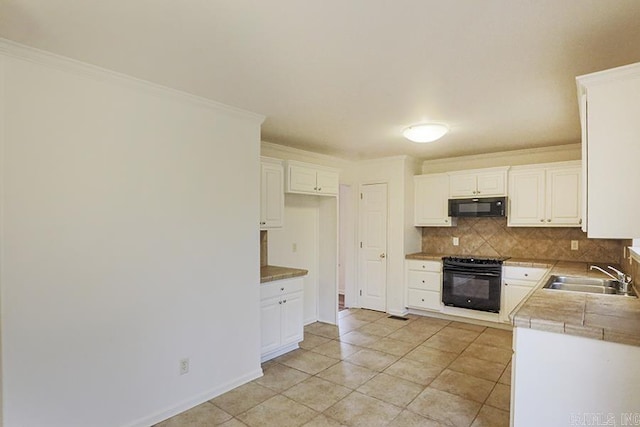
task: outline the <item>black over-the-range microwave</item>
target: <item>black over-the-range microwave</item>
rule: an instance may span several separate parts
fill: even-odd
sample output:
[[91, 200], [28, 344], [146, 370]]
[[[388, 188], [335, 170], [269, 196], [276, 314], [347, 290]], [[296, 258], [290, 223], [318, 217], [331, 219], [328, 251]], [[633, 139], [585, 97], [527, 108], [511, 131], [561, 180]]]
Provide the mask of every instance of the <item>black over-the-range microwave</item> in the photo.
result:
[[448, 204], [448, 215], [451, 217], [504, 217], [506, 214], [506, 197], [496, 197], [492, 198], [479, 198], [457, 199], [449, 199]]

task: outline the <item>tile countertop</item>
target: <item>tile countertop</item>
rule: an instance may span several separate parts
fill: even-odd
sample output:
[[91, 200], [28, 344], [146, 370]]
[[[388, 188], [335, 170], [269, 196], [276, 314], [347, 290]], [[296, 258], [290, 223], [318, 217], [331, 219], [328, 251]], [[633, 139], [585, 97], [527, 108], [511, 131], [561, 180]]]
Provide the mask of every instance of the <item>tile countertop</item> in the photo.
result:
[[558, 275], [588, 277], [607, 277], [600, 273], [589, 269], [590, 263], [560, 261], [555, 263], [549, 272], [534, 291], [515, 309], [512, 318], [514, 326], [572, 335], [636, 346], [640, 346], [640, 298], [541, 289], [550, 275]]
[[[513, 325], [517, 327], [523, 327], [631, 345], [640, 346], [640, 298], [574, 292], [542, 289], [550, 275], [608, 278], [601, 273], [588, 268], [594, 263], [547, 260], [537, 260], [510, 258], [504, 262], [504, 266], [515, 266], [545, 268], [550, 269], [536, 289], [524, 300], [516, 308], [511, 316]], [[406, 259], [439, 261], [445, 254], [420, 253], [406, 255]], [[636, 291], [640, 290], [634, 283]], [[606, 269], [606, 264], [600, 266]]]
[[260, 282], [262, 283], [302, 276], [308, 274], [307, 270], [279, 266], [267, 265], [265, 266], [261, 266], [260, 271], [260, 275], [261, 277]]

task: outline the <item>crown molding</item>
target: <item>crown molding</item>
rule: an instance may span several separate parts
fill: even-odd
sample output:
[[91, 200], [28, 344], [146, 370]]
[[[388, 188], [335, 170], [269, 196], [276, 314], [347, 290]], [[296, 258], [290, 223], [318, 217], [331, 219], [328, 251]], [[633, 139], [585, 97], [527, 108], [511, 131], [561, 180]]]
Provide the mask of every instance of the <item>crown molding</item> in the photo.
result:
[[354, 162], [337, 157], [305, 150], [278, 144], [262, 140], [261, 143], [261, 149], [266, 149], [272, 152], [267, 155], [270, 157], [278, 156], [285, 160], [296, 160], [304, 162], [317, 161], [328, 166], [332, 165], [339, 168], [351, 165]]
[[541, 154], [559, 152], [563, 152], [569, 150], [575, 150], [579, 152], [581, 149], [581, 143], [576, 143], [574, 144], [567, 144], [554, 146], [504, 151], [500, 152], [479, 154], [428, 160], [423, 160], [423, 165], [431, 165], [454, 164], [469, 161], [474, 161], [486, 159], [492, 159], [509, 158], [515, 156], [521, 156]]
[[60, 55], [21, 44], [4, 38], [0, 38], [0, 54], [5, 56], [35, 63], [95, 80], [107, 80], [113, 83], [132, 89], [154, 94], [167, 95], [179, 100], [254, 121], [260, 124], [264, 121], [265, 116], [225, 104], [203, 97], [182, 91], [107, 69], [86, 63]]

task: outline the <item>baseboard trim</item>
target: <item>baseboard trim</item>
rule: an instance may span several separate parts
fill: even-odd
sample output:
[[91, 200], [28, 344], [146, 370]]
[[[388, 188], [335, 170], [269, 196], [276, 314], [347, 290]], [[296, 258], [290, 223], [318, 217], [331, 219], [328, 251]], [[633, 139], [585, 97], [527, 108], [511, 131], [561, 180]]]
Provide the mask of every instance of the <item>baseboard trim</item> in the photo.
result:
[[141, 418], [129, 424], [126, 424], [122, 427], [146, 427], [154, 425], [158, 423], [203, 403], [229, 391], [237, 387], [247, 383], [264, 375], [261, 368], [247, 374], [191, 398], [183, 401], [172, 407], [149, 416]]

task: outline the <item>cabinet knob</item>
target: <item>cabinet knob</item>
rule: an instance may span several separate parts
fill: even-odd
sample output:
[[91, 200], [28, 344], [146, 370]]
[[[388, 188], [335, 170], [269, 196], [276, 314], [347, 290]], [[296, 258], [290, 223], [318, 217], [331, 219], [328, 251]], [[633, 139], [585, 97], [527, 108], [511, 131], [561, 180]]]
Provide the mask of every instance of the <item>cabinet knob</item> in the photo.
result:
[[547, 219], [547, 222], [551, 222], [551, 219]]
[[319, 187], [314, 187], [314, 191], [315, 189], [317, 192], [318, 188]]
[[427, 267], [424, 265], [422, 265], [423, 270], [425, 268]]
[[540, 219], [540, 222], [544, 222], [544, 219]]
[[286, 288], [282, 287], [280, 289], [281, 291], [285, 291], [283, 290]]
[[527, 277], [528, 277], [528, 273], [525, 273], [524, 276]]
[[480, 194], [482, 192], [478, 191], [477, 192], [476, 194]]
[[423, 297], [421, 300], [423, 303], [425, 301]]
[[318, 187], [318, 191], [321, 191], [323, 189], [320, 187]]
[[286, 303], [287, 302], [286, 298], [284, 301], [283, 299], [283, 303]]
[[279, 304], [282, 304], [282, 301], [279, 301]]
[[504, 286], [508, 286], [508, 283], [505, 283]]
[[445, 219], [444, 222], [447, 223], [448, 223], [448, 219]]
[[580, 219], [578, 223], [578, 224], [582, 224], [582, 219]]
[[422, 283], [425, 283], [425, 280], [422, 280]]

